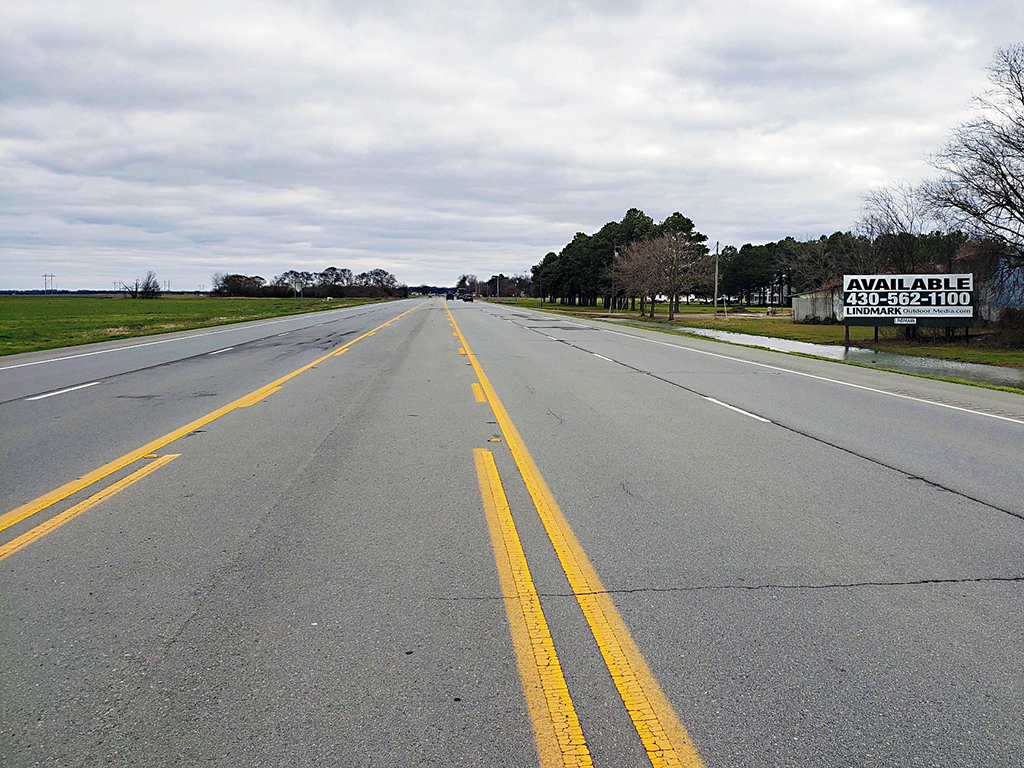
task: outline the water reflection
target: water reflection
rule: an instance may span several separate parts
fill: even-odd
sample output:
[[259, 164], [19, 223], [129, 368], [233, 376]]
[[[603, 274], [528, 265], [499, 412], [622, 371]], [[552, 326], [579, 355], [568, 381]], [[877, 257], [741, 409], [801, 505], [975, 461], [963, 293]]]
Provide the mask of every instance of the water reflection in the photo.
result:
[[952, 378], [1008, 387], [1024, 388], [1024, 370], [1002, 367], [888, 353], [855, 347], [846, 348], [834, 345], [825, 345], [711, 329], [682, 327], [678, 330], [693, 334], [744, 345], [780, 351], [802, 353], [831, 359], [852, 362], [911, 373]]

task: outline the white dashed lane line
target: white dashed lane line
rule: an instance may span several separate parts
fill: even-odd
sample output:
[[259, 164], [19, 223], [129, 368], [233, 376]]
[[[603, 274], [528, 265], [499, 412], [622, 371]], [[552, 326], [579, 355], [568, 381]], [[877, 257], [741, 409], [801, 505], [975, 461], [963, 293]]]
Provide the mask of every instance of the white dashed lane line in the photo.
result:
[[79, 390], [99, 384], [99, 380], [64, 389], [25, 398], [26, 401], [35, 401]]

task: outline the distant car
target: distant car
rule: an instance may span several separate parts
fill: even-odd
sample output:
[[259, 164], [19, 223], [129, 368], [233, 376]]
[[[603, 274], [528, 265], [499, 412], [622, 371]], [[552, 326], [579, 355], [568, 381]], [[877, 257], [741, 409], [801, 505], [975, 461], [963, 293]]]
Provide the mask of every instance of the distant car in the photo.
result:
[[473, 302], [474, 298], [472, 294], [465, 294], [463, 297], [463, 301], [469, 302]]
[[447, 292], [445, 296], [446, 300], [452, 300], [456, 297], [455, 296], [453, 292]]

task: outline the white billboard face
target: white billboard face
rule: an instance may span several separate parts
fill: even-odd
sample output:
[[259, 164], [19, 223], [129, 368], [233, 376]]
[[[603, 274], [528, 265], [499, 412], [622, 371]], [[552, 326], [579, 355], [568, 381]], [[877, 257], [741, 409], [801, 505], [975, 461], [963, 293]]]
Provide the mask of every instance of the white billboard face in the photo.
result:
[[843, 310], [845, 318], [891, 318], [895, 324], [905, 324], [899, 318], [973, 318], [974, 291], [972, 274], [929, 274], [925, 275], [843, 275]]

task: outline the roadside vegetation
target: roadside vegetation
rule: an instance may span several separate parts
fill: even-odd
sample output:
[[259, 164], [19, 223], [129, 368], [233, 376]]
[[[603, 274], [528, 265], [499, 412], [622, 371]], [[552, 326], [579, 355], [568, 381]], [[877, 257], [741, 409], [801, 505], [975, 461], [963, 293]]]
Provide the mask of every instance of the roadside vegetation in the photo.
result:
[[244, 297], [287, 298], [297, 295], [309, 298], [369, 298], [408, 297], [408, 287], [398, 281], [394, 274], [379, 268], [356, 274], [348, 269], [331, 266], [320, 272], [289, 270], [269, 281], [258, 275], [214, 273], [212, 295], [224, 297]]
[[0, 355], [4, 355], [227, 324], [370, 303], [381, 300], [370, 298], [317, 299], [229, 298], [188, 295], [165, 295], [158, 299], [128, 298], [118, 295], [2, 295], [0, 299]]
[[[946, 328], [882, 327], [876, 343], [873, 327], [850, 327], [850, 340], [858, 345], [899, 353], [1020, 367], [1024, 356], [1024, 211], [1021, 182], [1024, 177], [1024, 43], [997, 51], [988, 69], [990, 89], [975, 99], [973, 118], [952, 129], [946, 142], [931, 158], [938, 176], [915, 185], [903, 180], [874, 189], [862, 197], [862, 217], [851, 230], [806, 240], [792, 238], [756, 245], [713, 244], [679, 211], [659, 223], [636, 207], [591, 235], [580, 231], [559, 252], [549, 252], [532, 269], [527, 293], [515, 279], [510, 282], [522, 296], [535, 296], [531, 306], [585, 313], [614, 313], [621, 319], [653, 324], [681, 322], [692, 327], [713, 328], [827, 344], [842, 343], [846, 326], [836, 323], [835, 297], [842, 292], [843, 275], [966, 273], [974, 274], [975, 310], [969, 345], [962, 334], [955, 340]], [[791, 308], [793, 296], [802, 292], [829, 297], [810, 319], [822, 324], [796, 324], [779, 313], [768, 316], [764, 307]], [[724, 304], [741, 305], [743, 310], [717, 320], [705, 316]], [[493, 277], [480, 292], [495, 297]]]
[[[845, 327], [840, 324], [815, 324], [793, 323], [789, 314], [778, 309], [760, 306], [730, 305], [727, 315], [720, 304], [716, 319], [712, 305], [683, 303], [680, 314], [670, 321], [665, 313], [656, 315], [654, 321], [647, 317], [641, 318], [635, 312], [623, 311], [610, 312], [600, 304], [596, 306], [569, 306], [544, 302], [539, 298], [492, 298], [487, 301], [580, 317], [605, 318], [671, 332], [685, 332], [686, 327], [717, 330], [827, 345], [843, 345]], [[962, 340], [952, 343], [924, 339], [908, 342], [897, 329], [881, 329], [879, 341], [875, 343], [873, 327], [851, 326], [850, 331], [851, 344], [858, 347], [899, 354], [1024, 369], [1024, 339], [1012, 344], [1003, 343], [994, 329], [973, 337], [968, 345]]]

